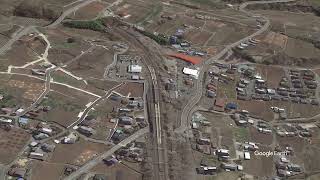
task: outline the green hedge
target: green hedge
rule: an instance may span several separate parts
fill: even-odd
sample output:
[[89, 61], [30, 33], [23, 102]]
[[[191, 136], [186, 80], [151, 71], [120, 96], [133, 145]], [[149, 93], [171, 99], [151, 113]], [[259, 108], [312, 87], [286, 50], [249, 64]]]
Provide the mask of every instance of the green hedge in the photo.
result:
[[104, 31], [105, 27], [102, 19], [96, 19], [98, 20], [86, 21], [68, 21], [63, 23], [64, 26], [72, 28], [85, 29], [87, 29], [95, 31]]
[[166, 36], [161, 34], [157, 35], [155, 35], [152, 33], [145, 31], [141, 31], [139, 32], [146, 36], [152, 39], [158, 43], [158, 44], [163, 45], [167, 45], [169, 44], [169, 40]]

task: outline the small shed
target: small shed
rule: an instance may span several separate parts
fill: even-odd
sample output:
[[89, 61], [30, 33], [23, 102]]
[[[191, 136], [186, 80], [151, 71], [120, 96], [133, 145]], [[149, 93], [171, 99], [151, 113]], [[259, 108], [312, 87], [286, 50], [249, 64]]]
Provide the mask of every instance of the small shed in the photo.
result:
[[226, 105], [226, 109], [232, 110], [236, 110], [237, 108], [238, 107], [236, 103], [230, 102], [232, 103], [227, 103]]

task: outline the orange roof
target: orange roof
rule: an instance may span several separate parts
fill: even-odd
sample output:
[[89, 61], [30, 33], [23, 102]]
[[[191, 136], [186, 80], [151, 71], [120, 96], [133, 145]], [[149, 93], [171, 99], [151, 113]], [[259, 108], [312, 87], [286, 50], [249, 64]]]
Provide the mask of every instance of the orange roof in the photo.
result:
[[193, 64], [198, 64], [203, 60], [199, 57], [197, 57], [186, 55], [181, 53], [178, 53], [174, 54], [170, 54], [171, 57], [173, 57], [189, 62]]

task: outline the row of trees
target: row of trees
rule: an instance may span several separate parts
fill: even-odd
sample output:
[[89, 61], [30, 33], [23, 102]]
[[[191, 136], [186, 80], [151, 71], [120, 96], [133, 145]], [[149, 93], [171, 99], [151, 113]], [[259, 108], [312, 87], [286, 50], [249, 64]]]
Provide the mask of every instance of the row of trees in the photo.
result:
[[105, 29], [105, 27], [102, 19], [95, 19], [97, 20], [85, 21], [68, 21], [63, 23], [64, 26], [72, 28], [85, 29], [89, 29], [95, 31], [104, 31]]

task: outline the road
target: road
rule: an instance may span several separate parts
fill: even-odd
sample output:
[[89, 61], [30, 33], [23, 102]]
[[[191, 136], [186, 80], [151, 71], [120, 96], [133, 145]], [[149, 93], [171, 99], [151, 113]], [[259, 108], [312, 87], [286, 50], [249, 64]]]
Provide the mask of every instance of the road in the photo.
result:
[[141, 136], [149, 132], [149, 127], [145, 127], [145, 128], [139, 130], [132, 135], [127, 138], [111, 148], [111, 149], [100, 155], [95, 158], [79, 168], [79, 169], [64, 179], [65, 180], [74, 180], [82, 174], [87, 172], [95, 166], [106, 158], [110, 156], [116, 152], [118, 150], [123, 147], [132, 142]]
[[[47, 58], [48, 58], [48, 52], [51, 47], [51, 45], [47, 38], [44, 34], [40, 33], [39, 36], [40, 36], [44, 39], [47, 44], [46, 48], [43, 54], [42, 55], [41, 59], [42, 59], [46, 62], [51, 64], [52, 65], [50, 68], [46, 69], [45, 74], [45, 89], [41, 94], [32, 104], [21, 113], [16, 115], [21, 116], [22, 116], [31, 110], [33, 110], [42, 100], [50, 91], [51, 76], [51, 72], [53, 72], [56, 68], [56, 66], [50, 63]], [[9, 70], [8, 71], [9, 73]]]
[[66, 128], [70, 129], [78, 125], [85, 120], [85, 119], [92, 108], [101, 101], [107, 98], [112, 94], [114, 90], [127, 83], [124, 82], [122, 83], [121, 83], [115, 86], [109, 90], [107, 91], [105, 95], [98, 98], [87, 107], [83, 112], [83, 113], [79, 119], [71, 124]]
[[98, 0], [86, 0], [78, 4], [77, 5], [70, 8], [63, 12], [61, 16], [60, 14], [60, 17], [51, 24], [47, 26], [49, 28], [53, 28], [60, 24], [65, 18], [79, 9], [81, 9], [81, 8], [86, 6]]
[[13, 44], [15, 42], [21, 38], [23, 36], [35, 31], [34, 27], [33, 26], [29, 26], [25, 28], [14, 35], [5, 45], [0, 48], [0, 54], [2, 54], [9, 50]]
[[199, 75], [196, 85], [196, 88], [194, 96], [189, 100], [187, 104], [183, 109], [181, 116], [180, 122], [180, 126], [176, 129], [175, 128], [175, 132], [179, 133], [183, 133], [188, 127], [189, 120], [193, 112], [193, 109], [200, 100], [202, 96], [203, 88], [203, 78], [205, 71], [205, 67], [206, 67], [216, 61], [217, 61], [227, 53], [237, 46], [244, 42], [248, 41], [250, 39], [267, 31], [270, 25], [270, 21], [268, 18], [248, 12], [244, 9], [249, 5], [256, 4], [260, 4], [277, 3], [284, 2], [282, 3], [294, 1], [296, 0], [276, 0], [274, 1], [256, 1], [246, 2], [240, 5], [239, 10], [240, 11], [245, 13], [249, 16], [251, 16], [263, 19], [265, 23], [259, 30], [252, 34], [234, 43], [227, 46], [221, 51], [216, 55], [207, 60], [202, 62], [199, 66], [200, 66]]

